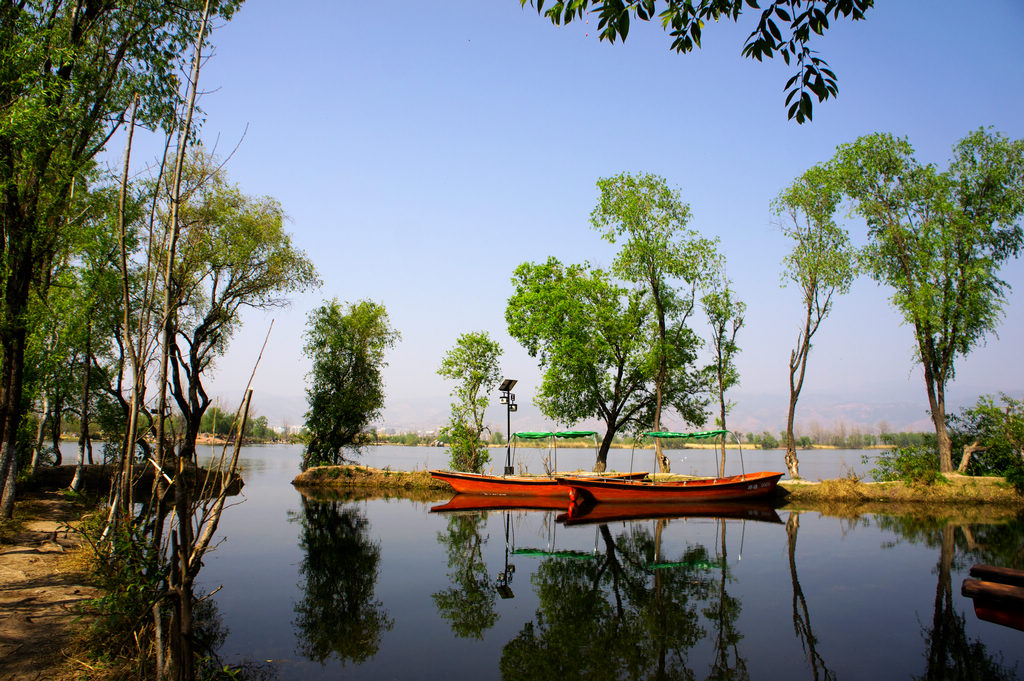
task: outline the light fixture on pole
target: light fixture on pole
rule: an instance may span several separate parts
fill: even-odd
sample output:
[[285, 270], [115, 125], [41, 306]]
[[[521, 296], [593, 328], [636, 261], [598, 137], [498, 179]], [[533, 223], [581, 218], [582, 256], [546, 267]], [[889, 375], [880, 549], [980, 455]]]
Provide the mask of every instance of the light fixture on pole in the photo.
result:
[[517, 411], [517, 406], [515, 403], [515, 395], [510, 391], [518, 381], [515, 379], [511, 379], [505, 378], [499, 386], [500, 395], [499, 400], [500, 404], [506, 405], [507, 419], [506, 461], [504, 469], [504, 475], [509, 475], [513, 473], [513, 468], [511, 462], [511, 441], [510, 418], [511, 412]]

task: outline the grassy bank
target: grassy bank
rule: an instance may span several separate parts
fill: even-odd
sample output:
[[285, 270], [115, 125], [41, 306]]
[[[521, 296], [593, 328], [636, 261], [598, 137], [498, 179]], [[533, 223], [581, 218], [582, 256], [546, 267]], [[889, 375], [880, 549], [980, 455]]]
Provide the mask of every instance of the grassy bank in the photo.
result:
[[447, 483], [435, 480], [425, 471], [415, 471], [409, 472], [384, 470], [360, 465], [342, 465], [338, 466], [323, 466], [313, 467], [301, 473], [291, 481], [296, 488], [336, 488], [357, 487], [383, 489], [414, 490], [428, 490], [451, 491], [451, 487]]
[[930, 485], [901, 482], [863, 482], [848, 478], [812, 482], [800, 480], [780, 482], [779, 487], [787, 494], [786, 501], [819, 504], [826, 503], [869, 503], [908, 504], [919, 503], [955, 505], [972, 504], [997, 505], [1024, 509], [1024, 499], [1002, 477], [974, 477], [948, 473], [944, 478]]

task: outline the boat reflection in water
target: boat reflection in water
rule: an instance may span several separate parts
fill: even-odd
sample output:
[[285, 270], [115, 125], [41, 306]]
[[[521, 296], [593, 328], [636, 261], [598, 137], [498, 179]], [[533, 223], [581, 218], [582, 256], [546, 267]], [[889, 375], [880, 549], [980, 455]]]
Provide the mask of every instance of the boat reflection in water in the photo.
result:
[[[711, 678], [745, 678], [746, 661], [739, 646], [743, 638], [736, 625], [743, 606], [730, 592], [731, 574], [727, 527], [731, 525], [741, 533], [733, 540], [742, 543], [742, 527], [747, 520], [782, 525], [777, 512], [768, 505], [735, 503], [664, 505], [636, 504], [597, 504], [571, 507], [570, 512], [552, 513], [537, 499], [513, 499], [490, 496], [456, 495], [449, 503], [431, 508], [434, 513], [452, 513], [448, 532], [440, 540], [449, 548], [451, 588], [434, 596], [439, 611], [458, 636], [478, 638], [495, 624], [495, 595], [512, 599], [515, 567], [509, 560], [539, 560], [532, 568], [531, 584], [539, 603], [535, 614], [503, 648], [500, 663], [502, 679], [591, 678], [693, 678], [693, 671], [687, 668], [689, 650], [701, 643], [711, 646]], [[491, 581], [481, 558], [483, 520], [487, 512], [501, 512], [506, 542], [503, 567]], [[528, 525], [542, 527], [547, 540], [544, 548], [517, 546], [513, 517], [521, 521], [528, 516]], [[682, 531], [667, 539], [666, 532], [674, 520], [701, 519], [703, 541], [689, 540]], [[594, 527], [593, 550], [573, 550], [583, 536], [573, 525]], [[475, 617], [455, 616], [452, 605], [457, 602], [465, 609], [478, 608]], [[557, 546], [557, 525], [562, 525], [568, 546]]]

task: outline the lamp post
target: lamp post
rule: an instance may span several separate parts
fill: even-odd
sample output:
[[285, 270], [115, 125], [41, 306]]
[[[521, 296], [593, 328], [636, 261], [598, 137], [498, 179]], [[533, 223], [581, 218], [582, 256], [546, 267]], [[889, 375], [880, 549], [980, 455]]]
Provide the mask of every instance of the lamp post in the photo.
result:
[[499, 403], [506, 405], [507, 415], [506, 463], [504, 469], [504, 475], [509, 475], [513, 473], [513, 468], [511, 462], [511, 441], [510, 418], [511, 412], [517, 411], [517, 406], [515, 403], [515, 395], [510, 391], [518, 381], [514, 379], [505, 378], [499, 387], [500, 396]]

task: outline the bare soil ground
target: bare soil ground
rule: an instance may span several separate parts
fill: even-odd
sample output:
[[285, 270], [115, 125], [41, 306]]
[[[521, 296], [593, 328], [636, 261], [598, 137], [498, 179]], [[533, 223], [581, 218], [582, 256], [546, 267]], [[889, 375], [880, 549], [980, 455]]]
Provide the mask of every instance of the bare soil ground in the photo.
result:
[[68, 653], [74, 641], [73, 635], [85, 601], [98, 596], [98, 590], [89, 584], [77, 555], [82, 541], [73, 528], [86, 509], [56, 492], [39, 492], [18, 500], [14, 520], [0, 526], [0, 681], [16, 681], [58, 678], [68, 662]]

